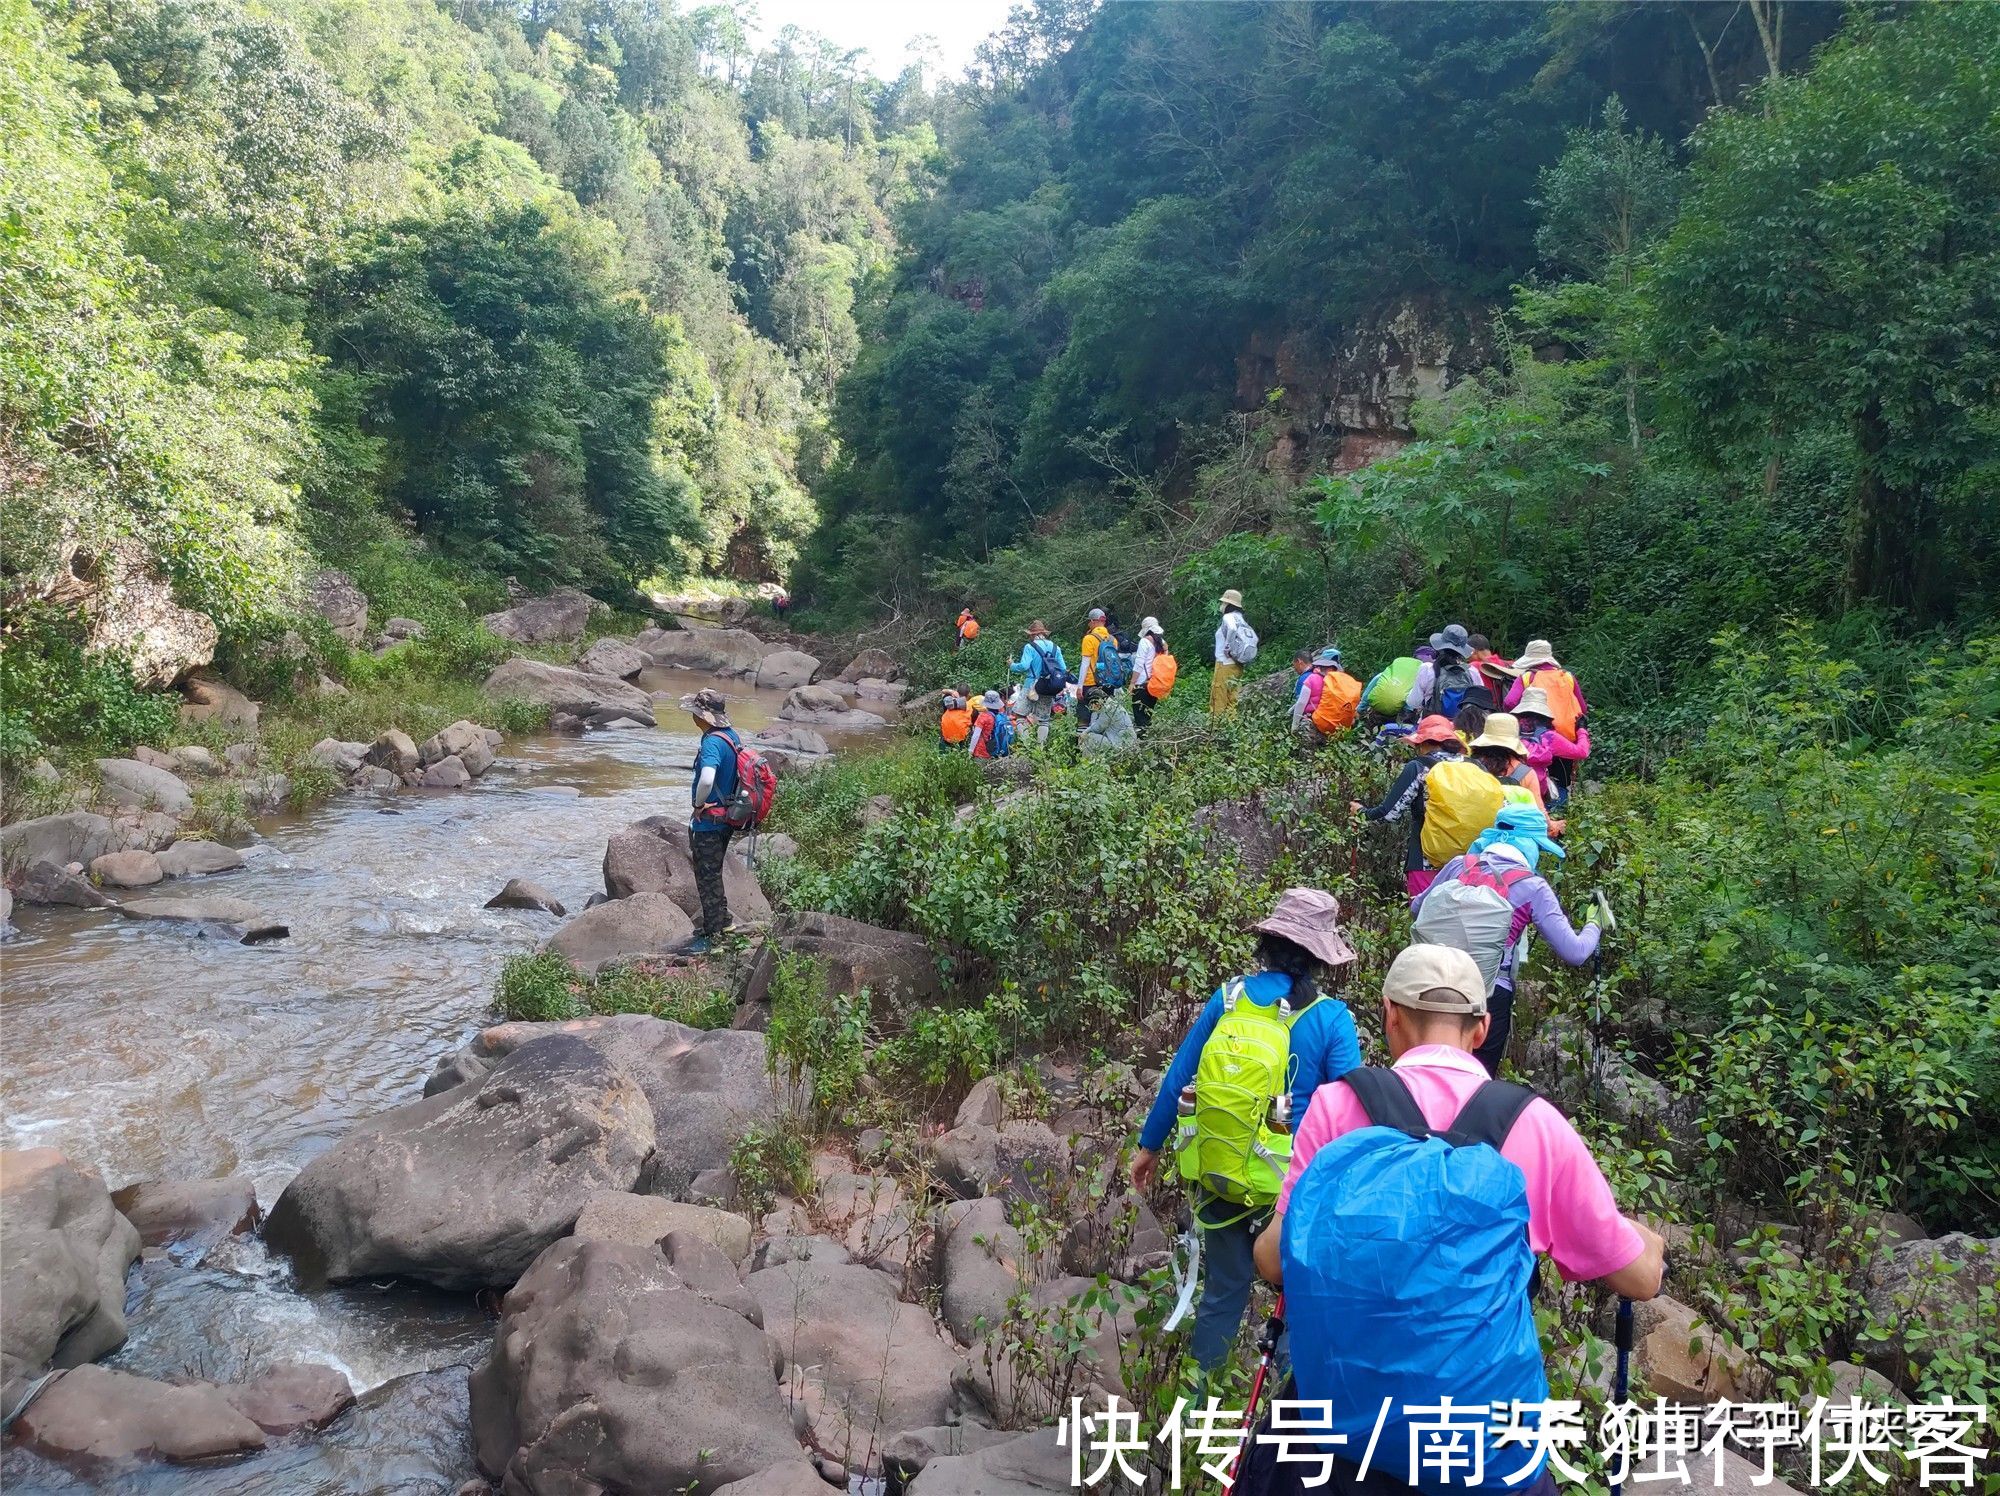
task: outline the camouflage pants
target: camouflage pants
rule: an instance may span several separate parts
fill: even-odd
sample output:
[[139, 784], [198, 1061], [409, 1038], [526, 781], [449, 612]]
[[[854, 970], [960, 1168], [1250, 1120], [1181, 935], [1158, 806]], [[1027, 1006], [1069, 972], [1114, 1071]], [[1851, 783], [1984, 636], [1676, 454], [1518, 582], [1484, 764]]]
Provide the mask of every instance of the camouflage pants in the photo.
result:
[[730, 919], [724, 877], [725, 858], [733, 832], [726, 828], [718, 830], [692, 830], [689, 837], [692, 864], [702, 911], [701, 933], [712, 937], [728, 929]]

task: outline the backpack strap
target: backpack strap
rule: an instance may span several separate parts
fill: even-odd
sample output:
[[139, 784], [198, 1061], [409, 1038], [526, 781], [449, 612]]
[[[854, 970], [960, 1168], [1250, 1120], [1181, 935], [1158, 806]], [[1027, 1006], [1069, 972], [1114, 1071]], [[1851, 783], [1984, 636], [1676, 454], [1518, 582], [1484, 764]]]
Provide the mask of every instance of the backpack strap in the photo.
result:
[[1390, 1069], [1379, 1067], [1360, 1067], [1339, 1078], [1350, 1087], [1372, 1125], [1391, 1127], [1420, 1139], [1431, 1135], [1430, 1124], [1403, 1080]]
[[1492, 1079], [1485, 1082], [1462, 1107], [1443, 1136], [1456, 1147], [1485, 1142], [1497, 1151], [1502, 1149], [1520, 1115], [1538, 1095], [1533, 1089], [1510, 1082]]

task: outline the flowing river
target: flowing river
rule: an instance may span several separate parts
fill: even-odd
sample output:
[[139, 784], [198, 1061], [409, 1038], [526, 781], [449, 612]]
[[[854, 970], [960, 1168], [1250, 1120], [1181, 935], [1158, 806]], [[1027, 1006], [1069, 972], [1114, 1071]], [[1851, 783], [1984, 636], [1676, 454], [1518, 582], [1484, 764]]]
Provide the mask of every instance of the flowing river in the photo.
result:
[[[709, 676], [650, 669], [639, 683], [655, 694], [661, 729], [508, 738], [495, 767], [467, 790], [336, 797], [306, 813], [261, 821], [243, 871], [169, 885], [170, 891], [238, 896], [289, 922], [290, 938], [250, 947], [71, 908], [18, 909], [0, 986], [0, 1147], [52, 1146], [99, 1169], [113, 1190], [134, 1180], [249, 1175], [266, 1210], [302, 1164], [363, 1118], [415, 1098], [437, 1059], [490, 1021], [493, 983], [507, 956], [531, 949], [559, 923], [547, 914], [482, 908], [511, 876], [539, 881], [575, 914], [602, 885], [601, 860], [610, 833], [649, 814], [685, 815], [696, 736], [674, 706], [681, 693], [721, 684]], [[408, 1377], [484, 1357], [492, 1322], [475, 1299], [397, 1284], [355, 1285], [303, 1297], [255, 1238], [237, 1238], [193, 1269], [149, 1253], [128, 1281], [129, 1342], [104, 1364], [149, 1375], [235, 1380], [279, 1361], [335, 1364], [363, 1394], [363, 1407], [320, 1436], [239, 1465], [203, 1470], [155, 1466], [117, 1477], [117, 1490], [229, 1492], [453, 1491], [471, 1473], [463, 1445], [464, 1373]], [[8, 1491], [103, 1489], [10, 1446], [0, 1467]], [[727, 684], [733, 722], [747, 734], [773, 720], [784, 693]]]

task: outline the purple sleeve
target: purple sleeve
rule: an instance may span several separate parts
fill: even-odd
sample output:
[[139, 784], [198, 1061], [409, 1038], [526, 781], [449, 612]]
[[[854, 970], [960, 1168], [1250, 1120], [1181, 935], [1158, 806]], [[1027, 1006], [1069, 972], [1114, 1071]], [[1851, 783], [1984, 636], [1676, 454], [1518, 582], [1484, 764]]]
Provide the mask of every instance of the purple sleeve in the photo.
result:
[[1513, 711], [1521, 698], [1525, 688], [1523, 677], [1517, 676], [1504, 696], [1503, 708], [1508, 711]]
[[1530, 913], [1535, 927], [1558, 959], [1570, 966], [1581, 966], [1595, 954], [1599, 946], [1600, 932], [1596, 923], [1587, 923], [1580, 933], [1571, 926], [1547, 880], [1536, 877], [1527, 881]]

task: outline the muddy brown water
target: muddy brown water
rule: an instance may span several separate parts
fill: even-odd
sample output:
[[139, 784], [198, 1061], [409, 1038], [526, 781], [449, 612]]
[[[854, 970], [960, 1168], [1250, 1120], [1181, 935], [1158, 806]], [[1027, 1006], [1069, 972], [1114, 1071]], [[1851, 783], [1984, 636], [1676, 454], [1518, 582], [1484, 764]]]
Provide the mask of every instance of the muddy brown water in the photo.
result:
[[[17, 937], [0, 956], [0, 1147], [52, 1146], [99, 1169], [112, 1189], [136, 1180], [248, 1174], [267, 1209], [299, 1167], [365, 1117], [415, 1098], [437, 1059], [490, 1021], [493, 982], [508, 955], [531, 949], [559, 923], [552, 915], [482, 908], [511, 876], [537, 880], [575, 913], [602, 884], [601, 861], [608, 834], [648, 814], [685, 815], [696, 736], [673, 704], [687, 690], [723, 688], [736, 725], [749, 733], [773, 720], [783, 696], [680, 671], [648, 670], [639, 683], [657, 695], [661, 729], [509, 738], [496, 767], [467, 791], [337, 797], [307, 812], [260, 821], [242, 871], [173, 885], [171, 891], [239, 896], [290, 923], [289, 939], [250, 947], [71, 908], [16, 908]], [[74, 1477], [10, 1444], [0, 1463], [6, 1489], [194, 1491], [447, 1491], [471, 1474], [462, 1434], [462, 1377], [401, 1378], [482, 1359], [492, 1324], [473, 1299], [396, 1284], [357, 1285], [304, 1297], [293, 1290], [289, 1272], [253, 1239], [232, 1242], [198, 1268], [142, 1261], [127, 1283], [131, 1340], [105, 1364], [148, 1375], [236, 1379], [289, 1359], [334, 1364], [367, 1396], [331, 1437], [286, 1447], [237, 1466], [197, 1472], [157, 1466], [104, 1483]], [[885, 734], [832, 739], [852, 752]]]

